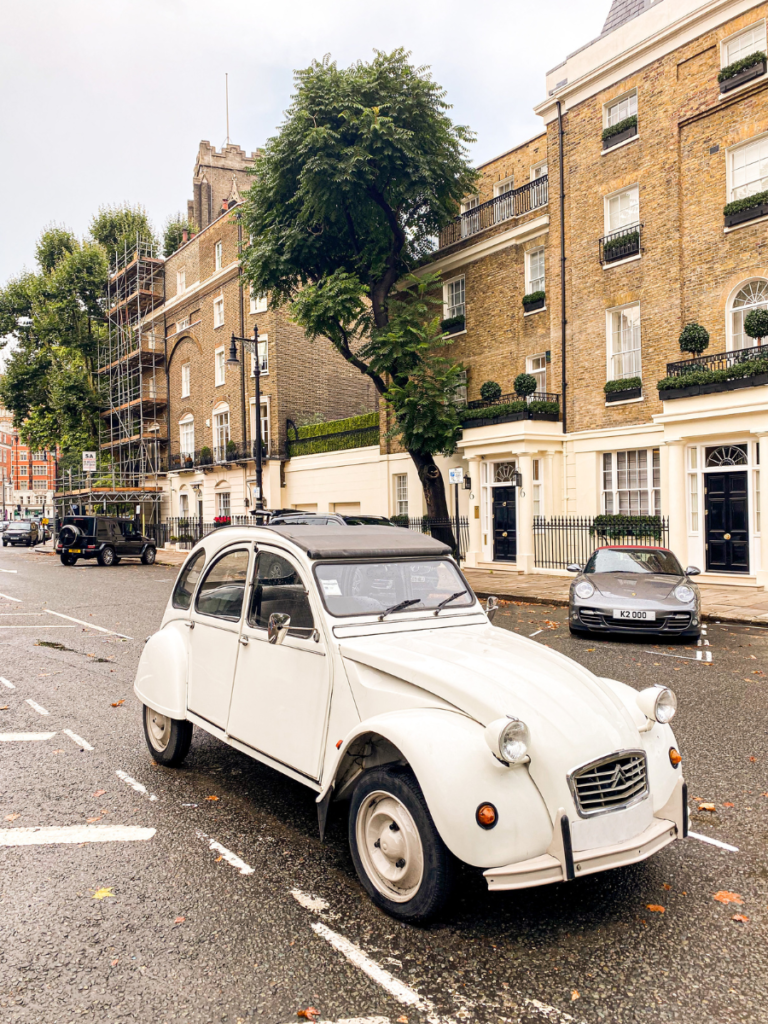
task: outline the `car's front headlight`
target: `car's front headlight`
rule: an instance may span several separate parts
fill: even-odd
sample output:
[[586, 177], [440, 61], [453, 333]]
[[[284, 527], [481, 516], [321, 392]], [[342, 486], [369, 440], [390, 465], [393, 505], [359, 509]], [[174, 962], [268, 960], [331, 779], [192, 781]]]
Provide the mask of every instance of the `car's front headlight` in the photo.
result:
[[529, 736], [528, 727], [520, 720], [509, 716], [492, 722], [485, 728], [485, 739], [493, 754], [501, 760], [509, 764], [518, 764], [528, 760], [528, 750]]
[[576, 596], [582, 599], [589, 599], [594, 593], [594, 586], [586, 580], [583, 580], [576, 584], [574, 589]]
[[652, 686], [641, 691], [636, 696], [637, 703], [644, 715], [650, 720], [665, 724], [669, 723], [675, 715], [677, 706], [677, 700], [673, 690], [663, 686]]
[[679, 585], [674, 592], [676, 598], [683, 603], [688, 603], [694, 600], [695, 596], [694, 592], [691, 587], [684, 585]]

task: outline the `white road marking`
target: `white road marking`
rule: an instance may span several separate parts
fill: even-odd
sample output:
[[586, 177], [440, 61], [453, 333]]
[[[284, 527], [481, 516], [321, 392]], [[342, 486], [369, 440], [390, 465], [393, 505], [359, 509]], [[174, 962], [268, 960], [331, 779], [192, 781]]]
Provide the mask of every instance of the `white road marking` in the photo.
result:
[[41, 733], [14, 733], [0, 733], [0, 741], [10, 742], [27, 741], [39, 741], [48, 740], [57, 734], [55, 732]]
[[712, 662], [712, 652], [706, 651], [697, 651], [695, 657], [672, 654], [660, 651], [646, 651], [648, 650], [640, 652], [654, 656], [661, 656], [675, 658], [681, 660], [687, 660], [703, 662]]
[[25, 702], [37, 712], [42, 715], [50, 715], [48, 711], [32, 699], [28, 697]]
[[323, 899], [297, 889], [291, 889], [290, 893], [298, 903], [306, 909], [314, 913], [320, 913], [328, 909], [329, 905], [327, 901]]
[[34, 624], [36, 625], [0, 625], [0, 629], [12, 629], [16, 630], [21, 629], [33, 629], [37, 630], [49, 628], [51, 629], [58, 628], [56, 629], [67, 628], [73, 629], [77, 627], [63, 624], [47, 625]]
[[46, 609], [47, 614], [52, 614], [95, 630], [120, 637], [131, 641], [133, 638], [112, 630], [55, 611], [50, 609]]
[[556, 1008], [543, 1003], [538, 1000], [528, 998], [524, 998], [523, 1002], [527, 1009], [537, 1012], [547, 1020], [559, 1024], [584, 1024], [580, 1020]]
[[540, 629], [531, 634], [529, 634], [529, 637], [532, 637], [537, 635], [544, 631]]
[[156, 795], [152, 794], [148, 794], [148, 791], [144, 785], [131, 777], [125, 772], [121, 770], [116, 770], [115, 774], [123, 781], [125, 782], [135, 791], [149, 796], [150, 801], [157, 801], [158, 799]]
[[93, 751], [94, 747], [80, 736], [69, 729], [64, 729], [63, 733], [69, 737], [75, 744], [88, 751]]
[[5, 594], [0, 593], [0, 598], [2, 598], [18, 603], [22, 603], [21, 599], [18, 599]]
[[0, 676], [0, 682], [5, 686], [10, 689], [15, 689], [15, 685], [8, 680], [7, 678]]
[[[317, 1024], [391, 1024], [390, 1018], [379, 1016], [373, 1016], [371, 1017], [341, 1018], [337, 1021], [321, 1020], [317, 1021]], [[293, 1020], [290, 1024], [296, 1024]]]
[[232, 866], [237, 868], [242, 875], [249, 875], [254, 873], [254, 869], [245, 863], [242, 859], [202, 832], [197, 832], [197, 836], [208, 843], [209, 849], [217, 853]]
[[723, 849], [730, 852], [739, 852], [738, 848], [734, 846], [704, 835], [689, 831], [688, 836], [703, 842]]
[[0, 569], [0, 572], [10, 573], [15, 574], [17, 574], [18, 570], [17, 570]]
[[140, 841], [152, 839], [157, 829], [132, 826], [64, 826], [62, 827], [40, 827], [0, 829], [0, 846], [20, 846], [128, 841]]

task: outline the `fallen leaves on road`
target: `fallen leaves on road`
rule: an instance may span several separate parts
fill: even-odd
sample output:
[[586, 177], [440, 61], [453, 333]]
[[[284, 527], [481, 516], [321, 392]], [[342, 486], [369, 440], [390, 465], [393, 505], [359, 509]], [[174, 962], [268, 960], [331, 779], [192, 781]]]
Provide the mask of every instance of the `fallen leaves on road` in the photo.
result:
[[578, 990], [574, 989], [571, 993], [571, 1000], [572, 1002], [580, 998], [580, 994]]
[[87, 823], [90, 824], [97, 822], [101, 820], [102, 820], [103, 815], [99, 815], [101, 816], [92, 817], [87, 819]]
[[735, 804], [731, 802], [726, 802], [721, 806], [730, 808], [735, 806]]
[[217, 857], [214, 862], [220, 862], [222, 859], [223, 861], [223, 856], [221, 855]]
[[408, 1024], [408, 1020], [407, 1016], [404, 1015], [398, 1018], [397, 1019], [397, 1024]]
[[219, 801], [220, 798], [216, 795], [210, 795], [205, 798], [206, 801]]
[[701, 803], [697, 809], [701, 811], [716, 812], [716, 805], [712, 803]]
[[0, 710], [8, 710], [10, 706], [6, 705], [0, 707]]
[[663, 888], [668, 891], [671, 890], [671, 885], [668, 883], [663, 883]]
[[740, 895], [729, 891], [725, 891], [721, 890], [714, 894], [713, 899], [724, 904], [734, 903], [741, 905], [743, 904], [743, 900]]
[[98, 798], [106, 793], [106, 790], [102, 789], [96, 791], [91, 795], [95, 798]]
[[177, 916], [174, 921], [174, 924], [180, 924], [185, 922], [185, 917], [183, 916]]
[[742, 914], [736, 914], [732, 916], [732, 920], [736, 922], [744, 923], [748, 923], [749, 919], [746, 915]]
[[651, 904], [646, 906], [649, 911], [656, 912], [663, 914], [666, 912], [664, 906]]
[[112, 707], [117, 707], [122, 706], [125, 702], [125, 698], [122, 698], [111, 704]]
[[5, 817], [5, 820], [11, 822], [17, 819], [21, 815], [18, 813], [13, 813]]
[[320, 1017], [320, 1011], [313, 1007], [308, 1007], [308, 1008], [297, 1011], [297, 1016], [314, 1023]]
[[111, 961], [111, 965], [112, 967], [116, 966], [119, 962], [119, 958], [117, 958]]
[[102, 887], [95, 891], [92, 898], [96, 899], [101, 900], [108, 897], [115, 897], [111, 887]]

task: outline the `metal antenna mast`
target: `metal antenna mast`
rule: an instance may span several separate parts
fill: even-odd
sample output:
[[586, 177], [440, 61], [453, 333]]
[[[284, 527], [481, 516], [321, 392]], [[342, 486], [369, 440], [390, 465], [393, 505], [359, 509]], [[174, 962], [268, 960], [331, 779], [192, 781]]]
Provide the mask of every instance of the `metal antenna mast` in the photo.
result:
[[225, 93], [226, 115], [226, 141], [225, 145], [229, 145], [230, 141], [229, 110], [228, 91], [228, 73], [225, 73]]

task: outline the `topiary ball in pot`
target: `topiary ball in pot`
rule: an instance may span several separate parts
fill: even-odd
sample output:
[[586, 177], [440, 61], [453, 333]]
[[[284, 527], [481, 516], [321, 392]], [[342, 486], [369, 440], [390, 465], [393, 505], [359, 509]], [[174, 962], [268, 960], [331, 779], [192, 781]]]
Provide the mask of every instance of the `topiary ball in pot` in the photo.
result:
[[521, 373], [515, 378], [514, 385], [514, 391], [519, 397], [524, 398], [534, 393], [537, 389], [537, 380], [533, 375], [526, 373]]
[[744, 329], [746, 334], [751, 338], [755, 339], [768, 337], [768, 310], [764, 309], [756, 309], [748, 313], [744, 320]]
[[490, 402], [498, 400], [502, 393], [501, 385], [494, 381], [486, 381], [481, 385], [480, 394], [483, 401]]
[[686, 352], [699, 353], [705, 350], [709, 344], [709, 335], [706, 329], [698, 323], [692, 322], [685, 325], [679, 337], [679, 346], [682, 351]]

